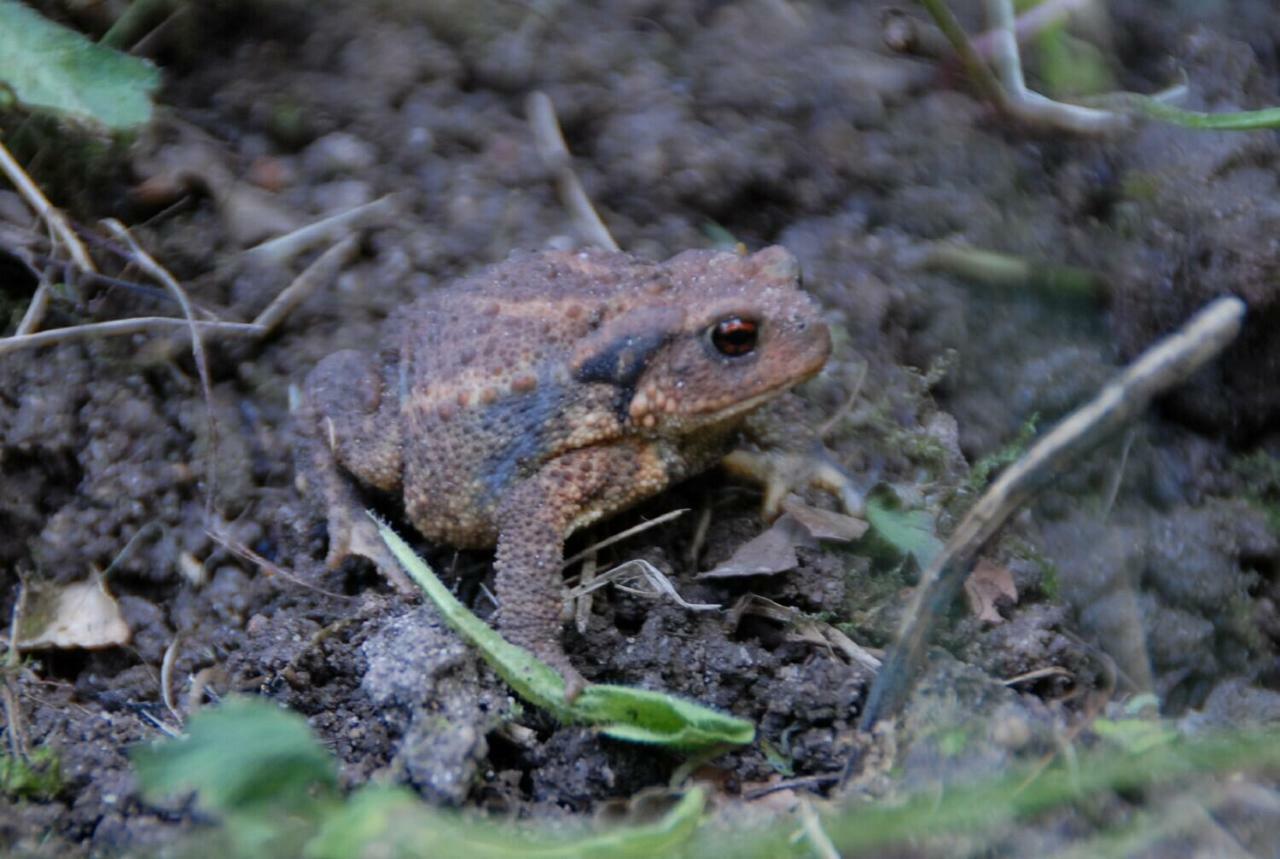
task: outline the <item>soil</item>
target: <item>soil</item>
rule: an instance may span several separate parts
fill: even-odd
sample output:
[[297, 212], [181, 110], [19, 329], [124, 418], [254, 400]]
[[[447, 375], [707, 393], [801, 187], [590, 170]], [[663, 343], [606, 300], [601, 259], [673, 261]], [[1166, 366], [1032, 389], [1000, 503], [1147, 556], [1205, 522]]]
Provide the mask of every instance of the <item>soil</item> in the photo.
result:
[[[263, 342], [209, 342], [210, 400], [182, 335], [81, 341], [4, 356], [0, 379], [0, 617], [12, 614], [21, 581], [69, 584], [103, 569], [133, 635], [125, 647], [34, 651], [10, 680], [28, 746], [57, 749], [63, 782], [56, 794], [0, 801], [0, 846], [40, 856], [151, 851], [199, 824], [182, 802], [160, 807], [141, 800], [126, 752], [178, 723], [162, 698], [161, 667], [176, 640], [170, 683], [179, 713], [234, 692], [260, 694], [303, 714], [340, 761], [346, 787], [380, 777], [407, 784], [432, 803], [538, 818], [584, 815], [668, 780], [682, 759], [555, 724], [531, 707], [516, 711], [506, 686], [423, 605], [401, 598], [360, 561], [326, 571], [324, 520], [294, 486], [290, 405], [307, 370], [327, 353], [376, 341], [379, 323], [415, 295], [512, 252], [582, 242], [528, 131], [523, 100], [536, 89], [551, 96], [584, 187], [622, 248], [657, 259], [722, 242], [790, 247], [835, 327], [836, 352], [826, 372], [803, 389], [809, 422], [821, 423], [858, 395], [826, 442], [861, 488], [885, 487], [935, 515], [942, 535], [974, 498], [969, 467], [1081, 403], [1125, 361], [1217, 294], [1238, 293], [1251, 311], [1239, 343], [1142, 422], [1058, 479], [989, 553], [1012, 572], [1019, 596], [996, 625], [955, 610], [898, 733], [897, 790], [970, 779], [1048, 754], [1097, 694], [1156, 693], [1164, 714], [1229, 724], [1277, 719], [1277, 471], [1280, 354], [1279, 137], [1145, 125], [1097, 139], [1024, 126], [992, 112], [948, 59], [892, 53], [884, 44], [882, 3], [613, 1], [589, 4], [478, 2], [351, 4], [227, 2], [193, 5], [148, 47], [166, 69], [160, 118], [107, 169], [72, 178], [37, 145], [24, 155], [38, 181], [83, 224], [118, 216], [201, 304], [227, 318], [250, 319], [311, 260], [253, 264], [241, 252], [285, 221], [299, 225], [393, 193], [397, 214], [363, 230], [358, 255]], [[566, 631], [567, 650], [588, 678], [678, 693], [755, 722], [761, 741], [712, 763], [726, 794], [843, 770], [871, 674], [773, 620], [700, 612], [603, 589], [584, 633]], [[570, 549], [680, 506], [710, 512], [710, 528], [694, 559], [697, 512], [605, 551], [601, 565], [642, 557], [670, 576], [685, 600], [729, 604], [751, 592], [836, 623], [866, 647], [890, 644], [913, 571], [868, 541], [800, 549], [797, 570], [739, 580], [694, 581], [761, 530], [758, 493], [715, 473], [575, 538]], [[1189, 109], [1231, 111], [1280, 104], [1280, 11], [1272, 3], [1116, 0], [1087, 29], [1117, 88], [1152, 93], [1186, 76]], [[45, 325], [178, 312], [159, 292], [89, 283], [59, 294]], [[938, 240], [1026, 258], [1044, 274], [1007, 289], [926, 264]], [[418, 548], [479, 614], [491, 614], [491, 557], [418, 543]], [[1, 253], [0, 309], [11, 333], [37, 283]], [[1280, 829], [1243, 832], [1258, 818], [1226, 814], [1218, 822], [1260, 854], [1276, 851]], [[1042, 853], [1071, 836], [1066, 825], [1015, 838], [1009, 850]], [[946, 729], [981, 735], [963, 755], [940, 751]], [[1091, 273], [1090, 291], [1062, 289], [1064, 268]], [[267, 569], [210, 538], [211, 529], [266, 560]], [[1002, 680], [1052, 665], [1062, 672], [1007, 687]], [[26, 218], [15, 197], [0, 191], [4, 221]], [[979, 3], [955, 4], [972, 31], [980, 27]], [[1049, 85], [1032, 57], [1031, 85]]]

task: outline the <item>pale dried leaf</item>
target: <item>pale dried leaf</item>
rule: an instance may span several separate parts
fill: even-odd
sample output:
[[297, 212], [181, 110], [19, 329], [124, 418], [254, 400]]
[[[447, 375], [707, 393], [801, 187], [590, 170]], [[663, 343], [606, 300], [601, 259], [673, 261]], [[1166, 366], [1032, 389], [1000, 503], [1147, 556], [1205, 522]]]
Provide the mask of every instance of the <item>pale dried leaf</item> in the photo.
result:
[[965, 581], [964, 589], [971, 612], [981, 621], [1000, 624], [1004, 619], [1000, 614], [997, 607], [1000, 602], [1016, 605], [1018, 597], [1012, 574], [1007, 567], [982, 558]]
[[791, 516], [815, 539], [851, 542], [861, 538], [868, 528], [868, 523], [859, 518], [810, 506], [794, 496], [788, 496], [783, 502], [783, 509]]
[[807, 530], [790, 514], [784, 514], [766, 531], [740, 546], [730, 558], [713, 569], [698, 575], [698, 579], [728, 578], [774, 574], [794, 569], [799, 562], [795, 552], [796, 545], [807, 545], [810, 541]]
[[99, 577], [95, 576], [88, 580], [65, 585], [46, 584], [32, 587], [29, 592], [18, 648], [22, 650], [47, 649], [100, 649], [123, 645], [130, 641], [131, 631], [121, 613], [120, 608]]

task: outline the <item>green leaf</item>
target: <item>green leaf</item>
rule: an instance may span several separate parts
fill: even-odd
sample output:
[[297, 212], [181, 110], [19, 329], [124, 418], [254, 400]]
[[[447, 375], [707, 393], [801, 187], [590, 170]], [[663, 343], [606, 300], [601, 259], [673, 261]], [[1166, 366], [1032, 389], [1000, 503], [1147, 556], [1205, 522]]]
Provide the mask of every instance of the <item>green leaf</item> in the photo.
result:
[[145, 794], [153, 799], [184, 791], [197, 790], [202, 808], [219, 814], [273, 813], [282, 809], [305, 810], [316, 804], [320, 792], [336, 787], [336, 769], [328, 752], [314, 739], [304, 718], [260, 699], [232, 697], [215, 709], [198, 712], [189, 722], [187, 737], [136, 748], [131, 755]]
[[49, 110], [76, 121], [99, 125], [114, 131], [128, 130], [146, 124], [151, 118], [152, 106], [151, 97], [160, 81], [159, 71], [149, 62], [96, 44], [74, 31], [50, 21], [16, 0], [0, 0], [0, 88], [7, 88], [19, 103], [29, 108]]
[[694, 750], [725, 744], [736, 745], [750, 743], [754, 737], [754, 725], [672, 695], [612, 685], [589, 684], [571, 705], [565, 702], [565, 684], [559, 673], [527, 651], [508, 642], [464, 607], [402, 539], [374, 516], [384, 541], [412, 579], [424, 590], [449, 625], [480, 652], [483, 657], [522, 698], [552, 713], [561, 722], [591, 724], [607, 735], [622, 740]]
[[1155, 748], [1172, 743], [1179, 738], [1176, 730], [1157, 720], [1137, 718], [1109, 719], [1097, 718], [1091, 727], [1099, 736], [1117, 745], [1127, 753], [1140, 754]]
[[462, 817], [430, 810], [405, 790], [382, 787], [367, 787], [354, 794], [341, 812], [327, 818], [320, 833], [307, 845], [304, 855], [309, 859], [345, 859], [352, 856], [464, 856], [472, 859], [621, 859], [671, 855], [673, 849], [688, 840], [700, 821], [706, 798], [700, 787], [690, 790], [655, 823], [572, 837], [553, 838], [541, 832], [495, 825], [479, 825]]
[[927, 567], [944, 546], [934, 533], [933, 515], [926, 510], [903, 510], [889, 493], [882, 493], [868, 498], [866, 505], [866, 518], [876, 534], [903, 555], [913, 555], [921, 567]]

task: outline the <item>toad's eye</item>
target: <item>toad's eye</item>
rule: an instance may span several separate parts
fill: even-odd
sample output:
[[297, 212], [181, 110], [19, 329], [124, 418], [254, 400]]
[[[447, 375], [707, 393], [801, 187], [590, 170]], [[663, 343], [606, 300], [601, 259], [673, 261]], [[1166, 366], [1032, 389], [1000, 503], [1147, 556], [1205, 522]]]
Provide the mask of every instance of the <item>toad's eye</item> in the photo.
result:
[[717, 351], [726, 356], [737, 357], [751, 353], [756, 347], [759, 327], [757, 321], [731, 316], [721, 320], [713, 325], [709, 332], [711, 342]]

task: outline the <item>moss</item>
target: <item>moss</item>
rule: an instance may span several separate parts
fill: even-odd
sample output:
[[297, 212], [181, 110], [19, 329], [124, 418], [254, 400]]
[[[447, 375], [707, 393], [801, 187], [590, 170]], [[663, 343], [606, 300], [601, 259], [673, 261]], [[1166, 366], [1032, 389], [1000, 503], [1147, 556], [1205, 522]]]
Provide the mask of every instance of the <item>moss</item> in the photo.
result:
[[0, 754], [0, 792], [12, 799], [22, 798], [44, 800], [50, 799], [61, 791], [63, 784], [59, 757], [52, 748], [37, 748], [24, 758]]
[[988, 484], [995, 473], [1020, 458], [1028, 449], [1036, 434], [1040, 414], [1036, 413], [1031, 415], [1019, 430], [1017, 435], [1012, 441], [984, 457], [974, 464], [965, 483], [966, 488], [974, 492], [980, 491]]

